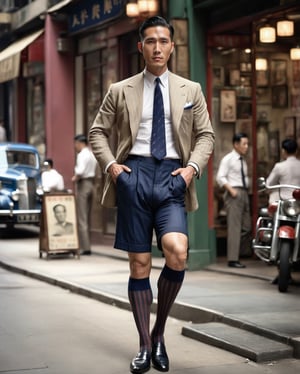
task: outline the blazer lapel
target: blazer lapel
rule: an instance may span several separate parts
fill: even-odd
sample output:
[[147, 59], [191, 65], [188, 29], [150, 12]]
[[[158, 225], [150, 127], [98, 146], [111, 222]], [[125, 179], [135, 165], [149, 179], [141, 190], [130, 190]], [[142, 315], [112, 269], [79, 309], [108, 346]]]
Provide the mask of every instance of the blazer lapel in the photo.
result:
[[186, 101], [186, 92], [184, 88], [185, 84], [181, 82], [179, 82], [173, 74], [169, 73], [169, 83], [170, 103], [170, 107], [172, 118], [172, 122], [175, 130], [178, 135], [178, 130], [180, 125], [181, 119]]
[[124, 87], [124, 93], [127, 109], [128, 107], [129, 119], [129, 125], [131, 129], [133, 143], [136, 137], [140, 123], [141, 118], [142, 114], [143, 100], [143, 88], [144, 82], [143, 77], [143, 73], [139, 74], [139, 75], [135, 76], [133, 80], [129, 80], [128, 85]]

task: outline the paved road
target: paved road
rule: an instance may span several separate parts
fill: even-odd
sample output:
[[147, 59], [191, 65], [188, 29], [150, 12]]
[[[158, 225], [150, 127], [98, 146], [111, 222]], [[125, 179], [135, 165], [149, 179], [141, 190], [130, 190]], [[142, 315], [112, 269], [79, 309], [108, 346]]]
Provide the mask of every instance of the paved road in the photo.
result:
[[[236, 322], [243, 326], [247, 324], [258, 329], [260, 334], [266, 331], [286, 339], [296, 340], [300, 346], [300, 328], [299, 317], [300, 309], [299, 286], [291, 286], [289, 294], [280, 294], [271, 282], [277, 270], [258, 261], [247, 261], [247, 269], [231, 269], [218, 259], [218, 263], [210, 266], [208, 270], [187, 272], [183, 287], [172, 310], [173, 315], [177, 320], [192, 321], [196, 323], [214, 319], [232, 321]], [[44, 258], [40, 259], [38, 255], [38, 231], [21, 227], [12, 234], [8, 235], [4, 232], [0, 242], [0, 264], [9, 268], [48, 282], [91, 297], [109, 304], [116, 305], [124, 309], [129, 309], [127, 294], [128, 266], [127, 258], [125, 253], [112, 249], [111, 245], [93, 245], [93, 256], [82, 256], [80, 260], [75, 259], [71, 256], [60, 256], [49, 259]], [[163, 263], [163, 259], [154, 258], [151, 280], [155, 298], [156, 296], [156, 282]], [[130, 359], [136, 348], [133, 347], [128, 355]], [[185, 326], [190, 324], [186, 322], [179, 323]], [[249, 366], [253, 367], [254, 363], [249, 362]], [[181, 357], [178, 351], [176, 357]], [[132, 334], [136, 335], [134, 328]], [[266, 368], [270, 366], [258, 366]], [[206, 358], [204, 354], [204, 363]]]
[[[120, 374], [129, 373], [129, 363], [136, 350], [137, 342], [133, 320], [130, 312], [75, 294], [63, 289], [17, 274], [0, 269], [0, 278], [1, 282], [0, 293], [0, 373], [19, 374]], [[257, 364], [233, 354], [187, 338], [181, 335], [182, 322], [170, 317], [168, 323], [166, 337], [171, 364], [170, 373], [205, 374], [233, 374], [237, 373], [250, 374], [282, 374], [293, 374], [300, 371], [300, 361], [293, 359]], [[148, 373], [158, 373], [153, 368]]]

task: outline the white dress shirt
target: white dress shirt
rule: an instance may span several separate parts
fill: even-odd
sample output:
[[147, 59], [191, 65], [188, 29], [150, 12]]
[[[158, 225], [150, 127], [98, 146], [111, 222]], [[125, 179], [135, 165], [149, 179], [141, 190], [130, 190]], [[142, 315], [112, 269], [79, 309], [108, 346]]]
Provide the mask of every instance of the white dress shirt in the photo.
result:
[[[217, 182], [221, 188], [223, 185], [228, 184], [233, 187], [243, 187], [243, 184], [241, 170], [241, 161], [240, 159], [241, 155], [233, 149], [231, 152], [224, 156], [220, 163], [216, 178]], [[243, 158], [243, 170], [244, 170], [246, 186], [249, 187], [248, 173], [247, 164]]]
[[[285, 184], [289, 184], [293, 185], [300, 186], [300, 160], [293, 156], [288, 156], [286, 160], [276, 163], [273, 168], [269, 176], [266, 181], [267, 186], [268, 185]], [[292, 198], [292, 193], [294, 189], [286, 189], [282, 188], [280, 191], [281, 198], [286, 199]], [[279, 199], [279, 191], [273, 190], [270, 195], [269, 202], [271, 203]]]
[[93, 154], [90, 149], [86, 146], [77, 154], [75, 170], [75, 175], [81, 178], [82, 179], [95, 177], [95, 173], [97, 162]]
[[[135, 142], [129, 154], [150, 157], [151, 155], [151, 142], [152, 122], [153, 114], [154, 92], [156, 84], [155, 79], [158, 78], [146, 70], [144, 72], [143, 108], [141, 121]], [[166, 158], [180, 159], [180, 156], [176, 150], [175, 147], [172, 129], [169, 94], [168, 75], [168, 71], [167, 71], [159, 77], [161, 81], [160, 86], [163, 98], [164, 105], [165, 125], [166, 147]]]
[[51, 170], [44, 171], [41, 176], [43, 190], [47, 192], [54, 190], [56, 190], [60, 191], [64, 189], [64, 181], [62, 175], [58, 173], [55, 169], [49, 169]]

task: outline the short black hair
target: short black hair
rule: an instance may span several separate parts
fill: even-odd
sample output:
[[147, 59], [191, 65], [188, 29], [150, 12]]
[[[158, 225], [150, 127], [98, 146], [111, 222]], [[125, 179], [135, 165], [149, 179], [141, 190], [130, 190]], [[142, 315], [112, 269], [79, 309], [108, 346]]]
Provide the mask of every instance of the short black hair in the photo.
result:
[[238, 143], [240, 142], [242, 138], [248, 138], [248, 135], [245, 133], [240, 132], [242, 133], [237, 133], [233, 135], [232, 141], [233, 145], [234, 143]]
[[76, 141], [87, 144], [88, 140], [87, 142], [87, 137], [83, 134], [79, 134], [75, 136], [74, 139]]
[[285, 150], [287, 154], [292, 154], [296, 153], [298, 146], [297, 147], [297, 142], [293, 139], [286, 139], [282, 141], [282, 149], [284, 149]]
[[140, 39], [142, 42], [144, 38], [144, 33], [147, 28], [158, 26], [166, 27], [169, 31], [171, 40], [173, 40], [174, 34], [174, 30], [173, 26], [169, 23], [168, 24], [167, 20], [162, 17], [158, 16], [154, 16], [145, 20], [141, 25], [139, 29], [139, 33]]

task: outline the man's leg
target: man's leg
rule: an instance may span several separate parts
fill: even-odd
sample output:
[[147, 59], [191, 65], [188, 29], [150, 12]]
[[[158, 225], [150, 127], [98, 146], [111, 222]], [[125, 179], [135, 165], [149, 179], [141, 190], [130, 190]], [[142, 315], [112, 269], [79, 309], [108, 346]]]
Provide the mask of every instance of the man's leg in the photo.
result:
[[156, 320], [151, 334], [152, 344], [152, 362], [155, 368], [161, 371], [169, 371], [169, 362], [164, 343], [164, 334], [166, 322], [171, 308], [182, 285], [184, 277], [187, 254], [187, 249], [188, 245], [187, 236], [181, 233], [168, 233], [163, 236], [162, 243], [163, 251], [166, 259], [166, 263], [162, 271], [158, 281], [158, 288], [157, 311]]
[[250, 208], [249, 199], [247, 191], [245, 191], [244, 194], [244, 210], [242, 216], [241, 240], [240, 247], [240, 254], [241, 256], [250, 257], [252, 254], [252, 230], [251, 232], [252, 225], [250, 212]]
[[91, 250], [89, 232], [89, 228], [88, 221], [89, 223], [90, 205], [91, 192], [92, 186], [92, 182], [88, 180], [82, 180], [78, 182], [77, 188], [77, 200], [78, 218], [77, 216], [78, 222], [78, 229], [80, 249], [86, 252], [88, 252]]
[[239, 195], [234, 198], [227, 193], [225, 200], [225, 204], [227, 215], [227, 256], [228, 262], [235, 262], [239, 260], [239, 255], [241, 235], [241, 230], [242, 214], [243, 206], [241, 206], [241, 199]]
[[153, 298], [149, 277], [151, 269], [151, 253], [129, 253], [130, 271], [130, 276], [128, 284], [128, 293], [129, 299], [139, 336], [140, 350], [136, 356], [131, 362], [130, 369], [132, 373], [142, 373], [148, 371], [150, 368], [151, 348], [150, 327], [149, 329], [151, 306]]

